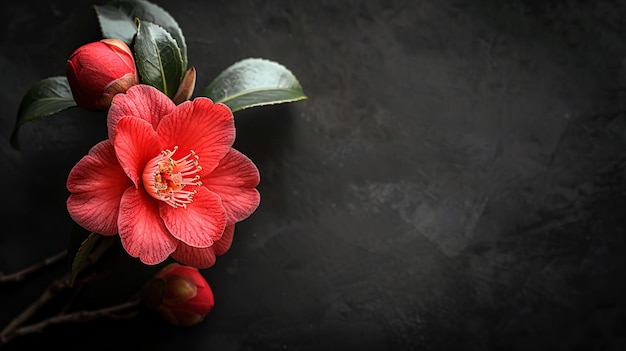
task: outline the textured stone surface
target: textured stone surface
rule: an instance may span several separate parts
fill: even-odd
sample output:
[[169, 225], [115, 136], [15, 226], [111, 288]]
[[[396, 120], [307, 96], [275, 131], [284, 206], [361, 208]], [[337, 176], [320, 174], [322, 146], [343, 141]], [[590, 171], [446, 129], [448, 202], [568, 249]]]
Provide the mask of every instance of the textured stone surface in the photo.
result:
[[[172, 1], [156, 0], [179, 22], [188, 43], [189, 63], [197, 68], [197, 94], [224, 68], [244, 57], [265, 57], [290, 67], [310, 98], [297, 103], [237, 112], [237, 147], [257, 164], [261, 173], [261, 205], [253, 215], [238, 226], [232, 248], [205, 274], [214, 290], [217, 305], [204, 323], [191, 329], [170, 328], [146, 312], [131, 320], [99, 320], [87, 324], [55, 326], [11, 344], [15, 350], [41, 344], [76, 349], [106, 350], [130, 346], [142, 349], [291, 350], [622, 350], [626, 345], [626, 238], [626, 118], [624, 113], [626, 6], [621, 2], [451, 0], [441, 1]], [[106, 136], [104, 115], [72, 110], [21, 129], [19, 153], [7, 146], [19, 102], [26, 90], [40, 78], [64, 74], [65, 60], [77, 46], [101, 38], [93, 8], [84, 1], [16, 2], [5, 5], [0, 17], [0, 70], [4, 77], [0, 92], [0, 134], [4, 184], [3, 233], [0, 237], [0, 271], [14, 271], [66, 247], [72, 224], [65, 210], [65, 179], [72, 166], [91, 146]], [[122, 254], [105, 262], [122, 277], [86, 290], [76, 302], [90, 308], [123, 295], [140, 284], [148, 270]], [[57, 266], [26, 281], [0, 287], [0, 324], [4, 325], [39, 294], [40, 289], [65, 269]]]

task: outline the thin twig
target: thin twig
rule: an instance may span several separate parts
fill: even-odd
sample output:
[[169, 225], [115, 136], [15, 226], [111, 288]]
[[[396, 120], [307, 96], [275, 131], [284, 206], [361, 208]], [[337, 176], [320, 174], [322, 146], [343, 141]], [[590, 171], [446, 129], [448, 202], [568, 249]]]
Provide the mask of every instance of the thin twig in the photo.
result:
[[[53, 298], [61, 291], [70, 287], [70, 273], [51, 283], [41, 295], [29, 306], [6, 326], [0, 333], [0, 344], [10, 335], [14, 333], [17, 328], [24, 323], [44, 305]], [[85, 268], [92, 265], [102, 257], [111, 246], [111, 242], [109, 241], [97, 246], [85, 262], [84, 267]], [[80, 281], [75, 282], [73, 286], [80, 285], [93, 279], [93, 277], [87, 277]]]
[[25, 322], [38, 310], [55, 296], [60, 291], [67, 288], [68, 279], [69, 275], [66, 275], [65, 277], [54, 282], [29, 306], [6, 326], [0, 333], [0, 344], [9, 335], [15, 331], [19, 326]]
[[[64, 304], [59, 311], [59, 314], [64, 314], [72, 305], [77, 295], [79, 295], [83, 288], [85, 286], [92, 282], [101, 280], [107, 276], [110, 275], [108, 271], [106, 272], [93, 272], [86, 276], [80, 279], [75, 281], [72, 286], [68, 286], [72, 290], [67, 300]], [[69, 279], [67, 284], [69, 285]]]
[[[61, 314], [30, 325], [18, 328], [6, 335], [3, 335], [0, 341], [0, 345], [8, 343], [12, 339], [29, 334], [43, 331], [44, 328], [53, 325], [65, 323], [78, 323], [90, 321], [97, 318], [106, 317], [115, 319], [126, 318], [131, 318], [137, 315], [138, 311], [127, 312], [127, 310], [137, 307], [140, 302], [139, 298], [135, 297], [124, 303], [113, 306], [95, 310], [80, 311], [68, 314]], [[118, 314], [118, 312], [126, 312], [123, 314]]]
[[17, 281], [23, 280], [27, 275], [35, 272], [41, 269], [56, 263], [64, 259], [67, 256], [68, 252], [66, 249], [42, 261], [32, 265], [28, 267], [18, 271], [11, 274], [5, 275], [0, 272], [0, 283], [8, 282]]

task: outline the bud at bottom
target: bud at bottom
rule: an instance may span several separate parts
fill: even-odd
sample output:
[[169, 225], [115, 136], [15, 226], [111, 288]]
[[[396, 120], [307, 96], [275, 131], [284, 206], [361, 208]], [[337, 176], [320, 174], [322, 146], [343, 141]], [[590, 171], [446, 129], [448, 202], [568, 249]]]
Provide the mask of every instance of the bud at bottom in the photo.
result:
[[173, 325], [184, 326], [191, 326], [200, 323], [213, 307], [214, 301], [212, 290], [197, 268], [181, 265], [177, 263], [172, 263], [160, 270], [151, 281], [146, 284], [141, 293], [142, 300], [146, 306], [155, 310], [166, 320]]

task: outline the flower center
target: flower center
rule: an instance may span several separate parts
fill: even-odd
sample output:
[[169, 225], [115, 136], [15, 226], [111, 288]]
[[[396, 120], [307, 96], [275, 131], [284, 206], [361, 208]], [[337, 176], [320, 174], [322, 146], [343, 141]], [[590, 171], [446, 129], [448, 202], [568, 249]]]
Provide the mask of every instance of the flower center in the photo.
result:
[[174, 159], [173, 156], [176, 152], [179, 146], [175, 146], [172, 150], [166, 149], [147, 163], [144, 169], [142, 177], [145, 190], [154, 198], [162, 201], [175, 208], [181, 207], [186, 208], [187, 204], [193, 202], [193, 198], [197, 191], [194, 189], [184, 189], [188, 186], [201, 186], [199, 173], [202, 169], [198, 161], [199, 158], [193, 150], [185, 156], [179, 159]]

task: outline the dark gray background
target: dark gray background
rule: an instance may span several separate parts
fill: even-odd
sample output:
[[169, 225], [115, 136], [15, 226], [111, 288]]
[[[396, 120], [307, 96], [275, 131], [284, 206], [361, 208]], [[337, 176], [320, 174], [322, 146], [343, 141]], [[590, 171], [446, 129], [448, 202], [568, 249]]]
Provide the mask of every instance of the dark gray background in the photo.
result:
[[[188, 43], [189, 62], [198, 70], [197, 94], [224, 68], [245, 57], [264, 57], [287, 65], [299, 79], [310, 99], [290, 104], [236, 112], [237, 147], [259, 165], [261, 205], [253, 215], [238, 226], [232, 249], [204, 273], [215, 292], [216, 307], [200, 326], [174, 329], [144, 310], [138, 318], [53, 327], [8, 344], [13, 351], [40, 345], [70, 349], [303, 350], [620, 350], [626, 347], [626, 238], [626, 125], [625, 104], [626, 4], [622, 1], [423, 0], [419, 1], [157, 1], [179, 22]], [[104, 114], [72, 110], [24, 127], [20, 132], [21, 152], [7, 146], [20, 100], [30, 86], [42, 78], [64, 74], [66, 59], [76, 47], [101, 38], [91, 2], [76, 1], [13, 1], [4, 5], [0, 17], [0, 129], [3, 187], [0, 270], [9, 273], [66, 248], [72, 224], [65, 210], [67, 172], [92, 145], [106, 137]], [[76, 303], [89, 309], [120, 300], [153, 272], [118, 249], [103, 263], [114, 272], [109, 281], [83, 291]], [[66, 268], [60, 265], [34, 275], [29, 281], [0, 286], [0, 325], [4, 326]]]

